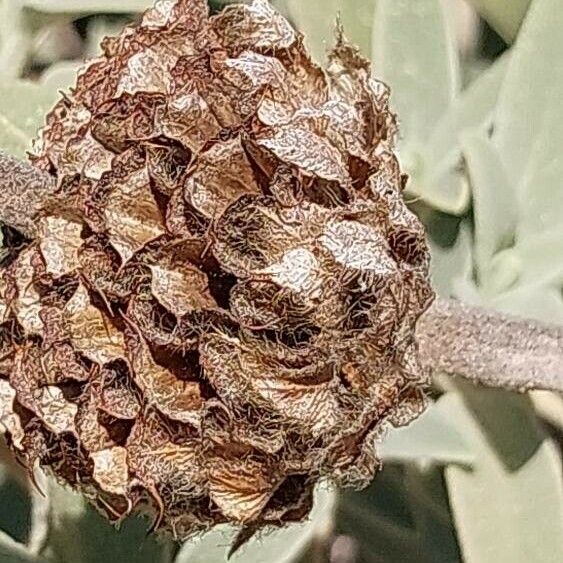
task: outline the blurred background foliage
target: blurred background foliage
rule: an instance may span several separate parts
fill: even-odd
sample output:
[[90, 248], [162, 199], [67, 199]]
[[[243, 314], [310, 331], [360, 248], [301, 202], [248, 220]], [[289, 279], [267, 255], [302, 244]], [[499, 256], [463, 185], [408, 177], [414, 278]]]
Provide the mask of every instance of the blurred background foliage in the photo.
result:
[[[563, 324], [563, 43], [563, 11], [558, 0], [279, 0], [275, 3], [305, 35], [316, 57], [323, 60], [331, 43], [335, 19], [339, 13], [347, 34], [373, 61], [375, 74], [391, 84], [393, 105], [400, 118], [399, 158], [411, 177], [406, 197], [427, 226], [433, 250], [433, 281], [440, 294]], [[393, 563], [397, 562], [546, 563], [562, 561], [563, 501], [560, 452], [563, 433], [563, 399], [553, 394], [538, 391], [521, 396], [476, 388], [436, 375], [432, 391], [433, 406], [409, 428], [394, 431], [379, 448], [386, 466], [370, 488], [358, 493], [319, 489], [315, 509], [308, 522], [255, 539], [231, 558], [238, 563]], [[116, 33], [152, 0], [0, 0], [0, 147], [23, 157], [47, 110], [70, 84], [83, 59], [96, 55], [101, 37]], [[225, 560], [233, 530], [220, 529], [180, 547], [146, 537], [147, 521], [132, 518], [115, 531], [84, 504], [83, 500], [39, 474], [33, 487], [0, 444], [0, 562], [123, 563], [213, 563]], [[210, 0], [211, 9], [218, 10], [225, 1]]]

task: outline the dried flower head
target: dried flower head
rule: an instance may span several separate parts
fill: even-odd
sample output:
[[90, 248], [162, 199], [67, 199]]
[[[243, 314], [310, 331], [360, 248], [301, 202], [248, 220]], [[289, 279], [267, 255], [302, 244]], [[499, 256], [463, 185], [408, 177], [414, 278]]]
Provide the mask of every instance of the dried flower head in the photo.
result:
[[388, 108], [388, 87], [370, 76], [369, 64], [340, 33], [325, 70], [312, 61], [299, 34], [264, 0], [233, 6], [210, 18], [205, 0], [159, 0], [138, 25], [103, 43], [103, 55], [81, 71], [75, 88], [49, 114], [32, 161], [56, 180], [56, 191], [37, 224], [37, 239], [12, 256], [0, 272], [0, 421], [7, 430], [13, 448], [29, 468], [38, 463], [78, 490], [114, 521], [138, 509], [156, 514], [155, 528], [182, 539], [221, 522], [244, 524], [248, 530], [302, 520], [310, 510], [314, 485], [322, 479], [357, 488], [369, 483], [378, 466], [373, 440], [389, 425], [404, 425], [423, 409], [427, 375], [419, 362], [413, 327], [434, 296], [428, 281], [429, 256], [422, 225], [406, 207], [401, 194], [405, 181], [393, 149], [395, 118]]

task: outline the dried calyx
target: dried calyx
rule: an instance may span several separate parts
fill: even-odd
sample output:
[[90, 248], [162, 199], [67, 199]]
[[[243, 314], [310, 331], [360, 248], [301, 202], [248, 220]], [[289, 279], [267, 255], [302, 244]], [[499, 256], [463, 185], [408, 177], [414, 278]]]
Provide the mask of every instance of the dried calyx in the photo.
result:
[[265, 0], [231, 7], [210, 18], [204, 0], [161, 0], [142, 17], [140, 24], [103, 43], [103, 55], [81, 71], [75, 88], [49, 114], [32, 159], [37, 172], [31, 174], [43, 209], [17, 207], [17, 190], [8, 191], [8, 204], [0, 206], [0, 219], [24, 233], [29, 239], [13, 238], [0, 267], [0, 424], [7, 430], [13, 450], [31, 468], [38, 463], [78, 490], [113, 521], [137, 510], [154, 513], [156, 529], [181, 539], [225, 521], [242, 525], [245, 532], [304, 519], [310, 511], [314, 485], [325, 478], [339, 485], [360, 487], [370, 482], [379, 465], [373, 442], [389, 425], [404, 425], [424, 409], [428, 369], [420, 363], [415, 326], [434, 298], [428, 279], [429, 256], [421, 223], [405, 206], [401, 194], [405, 181], [392, 148], [396, 122], [388, 106], [388, 88], [370, 76], [369, 65], [340, 33], [326, 70], [312, 62], [300, 36]]
[[31, 161], [53, 180], [53, 194], [28, 231], [35, 241], [11, 253], [2, 270], [0, 293], [0, 406], [14, 449], [30, 468], [37, 462], [83, 493], [110, 518], [118, 519], [138, 508], [156, 513], [155, 527], [179, 539], [223, 521], [255, 527], [301, 520], [309, 513], [315, 483], [325, 478], [342, 485], [362, 486], [370, 481], [379, 464], [372, 443], [387, 425], [404, 424], [423, 409], [427, 373], [419, 365], [414, 333], [415, 322], [434, 297], [428, 281], [428, 255], [423, 228], [401, 199], [404, 178], [392, 149], [396, 122], [388, 107], [388, 89], [370, 76], [369, 64], [340, 34], [326, 70], [311, 60], [298, 33], [264, 0], [232, 7], [210, 18], [204, 0], [164, 1], [145, 13], [140, 24], [103, 43], [103, 57], [90, 63], [79, 75], [75, 88], [50, 112]]

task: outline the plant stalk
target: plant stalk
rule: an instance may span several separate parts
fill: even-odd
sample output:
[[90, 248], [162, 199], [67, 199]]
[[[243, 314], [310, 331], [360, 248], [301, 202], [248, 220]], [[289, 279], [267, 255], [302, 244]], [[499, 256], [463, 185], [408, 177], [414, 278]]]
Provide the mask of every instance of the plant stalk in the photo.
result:
[[440, 371], [467, 379], [476, 384], [522, 392], [534, 389], [563, 392], [563, 327], [520, 318], [472, 306], [453, 300], [439, 298], [418, 322], [416, 334], [423, 363], [434, 371]]
[[[438, 299], [418, 322], [416, 334], [423, 363], [433, 371], [440, 371], [467, 379], [477, 384], [523, 392], [534, 389], [563, 392], [563, 327], [554, 326], [530, 320], [521, 319], [461, 303], [454, 300]], [[18, 230], [31, 239], [37, 235], [35, 217], [54, 188], [53, 179], [48, 175], [19, 160], [0, 151], [0, 222]]]

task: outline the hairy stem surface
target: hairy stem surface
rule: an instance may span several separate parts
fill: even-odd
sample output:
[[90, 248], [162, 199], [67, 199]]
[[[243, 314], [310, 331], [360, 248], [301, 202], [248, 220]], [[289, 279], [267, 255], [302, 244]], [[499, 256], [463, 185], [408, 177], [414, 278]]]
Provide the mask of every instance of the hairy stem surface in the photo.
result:
[[563, 328], [534, 321], [515, 317], [477, 307], [473, 307], [454, 300], [438, 299], [419, 321], [417, 329], [420, 351], [424, 363], [433, 370], [446, 372], [451, 375], [458, 375], [478, 384], [523, 392], [532, 389], [539, 389], [563, 392]]
[[[438, 299], [418, 323], [417, 336], [423, 362], [431, 369], [462, 377], [482, 385], [520, 391], [535, 389], [563, 392], [563, 328], [501, 314], [447, 299]], [[53, 179], [18, 159], [0, 151], [0, 222], [16, 229], [32, 239], [36, 234], [35, 217], [53, 189]]]

